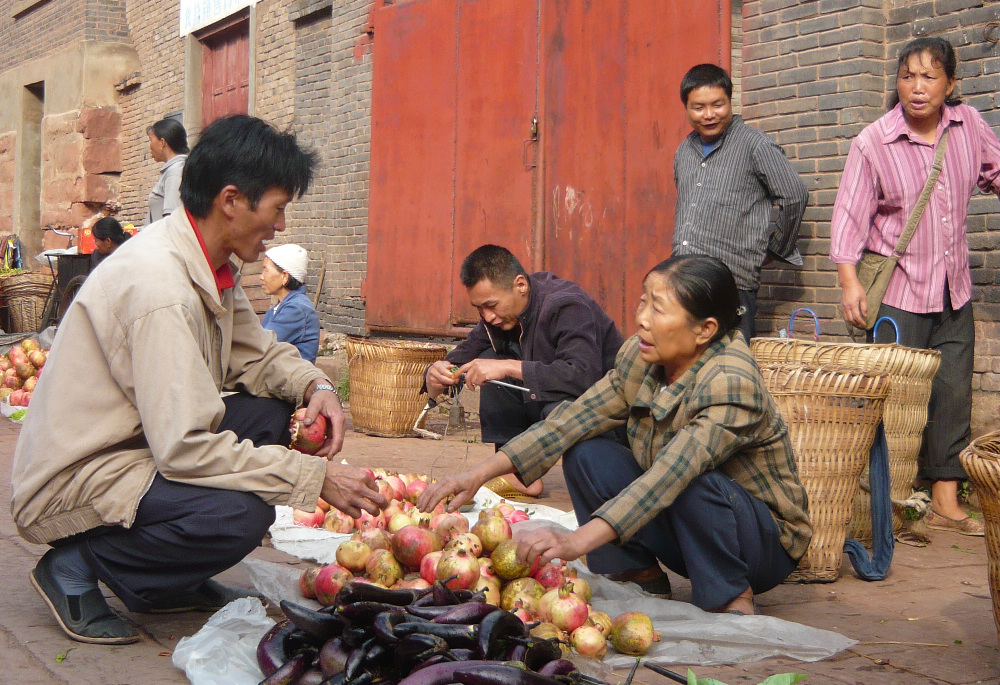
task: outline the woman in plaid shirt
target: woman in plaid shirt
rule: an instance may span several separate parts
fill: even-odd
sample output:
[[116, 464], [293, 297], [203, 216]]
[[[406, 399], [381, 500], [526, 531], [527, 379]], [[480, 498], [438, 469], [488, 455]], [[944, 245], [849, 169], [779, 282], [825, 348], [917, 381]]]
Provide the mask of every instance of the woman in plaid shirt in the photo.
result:
[[[527, 563], [572, 560], [586, 554], [589, 568], [617, 580], [632, 580], [662, 596], [671, 594], [660, 564], [691, 580], [692, 603], [706, 610], [754, 614], [753, 595], [772, 589], [793, 571], [811, 539], [805, 492], [799, 480], [787, 429], [738, 328], [740, 316], [737, 288], [730, 271], [720, 260], [702, 255], [678, 255], [660, 263], [646, 277], [636, 317], [638, 333], [625, 343], [612, 370], [574, 402], [561, 405], [547, 419], [506, 444], [500, 452], [467, 473], [445, 478], [428, 488], [418, 505], [425, 511], [452, 494], [451, 510], [470, 500], [481, 485], [493, 477], [514, 472], [528, 485], [563, 458], [566, 480], [580, 526], [573, 532], [534, 531], [521, 540], [517, 552]], [[626, 423], [629, 445], [622, 445], [603, 434]]]

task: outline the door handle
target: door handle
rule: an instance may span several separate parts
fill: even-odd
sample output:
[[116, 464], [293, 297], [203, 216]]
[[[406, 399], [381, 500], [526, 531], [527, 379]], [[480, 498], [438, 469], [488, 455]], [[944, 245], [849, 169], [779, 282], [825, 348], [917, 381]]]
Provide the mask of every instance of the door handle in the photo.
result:
[[522, 164], [527, 169], [531, 169], [537, 167], [534, 162], [528, 163], [528, 148], [530, 144], [538, 141], [539, 125], [539, 121], [537, 117], [533, 117], [532, 119], [530, 131], [531, 137], [523, 141], [522, 156]]

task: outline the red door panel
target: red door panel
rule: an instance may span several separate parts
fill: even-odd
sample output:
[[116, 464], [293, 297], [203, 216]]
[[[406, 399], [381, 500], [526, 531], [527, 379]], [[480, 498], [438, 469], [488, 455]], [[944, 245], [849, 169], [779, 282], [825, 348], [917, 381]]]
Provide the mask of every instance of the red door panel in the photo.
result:
[[[624, 242], [624, 297], [620, 317], [607, 302], [608, 311], [629, 333], [635, 330], [633, 316], [645, 272], [670, 255], [676, 192], [673, 181], [673, 157], [677, 147], [690, 130], [679, 94], [681, 79], [688, 69], [698, 63], [711, 62], [728, 66], [728, 59], [723, 60], [721, 34], [729, 31], [728, 2], [714, 13], [706, 2], [627, 2], [626, 21], [626, 117], [624, 151], [626, 168], [624, 229], [628, 237]], [[728, 37], [723, 48], [729, 49]]]
[[249, 78], [249, 21], [244, 20], [201, 38], [203, 46], [202, 61], [202, 128], [221, 116], [236, 113], [248, 114]]
[[625, 2], [578, 2], [571, 0], [543, 1], [541, 24], [543, 75], [542, 144], [544, 148], [544, 178], [541, 191], [545, 215], [544, 268], [576, 282], [607, 309], [612, 318], [620, 319], [623, 283], [622, 266], [626, 237], [623, 226], [625, 207], [624, 189], [625, 57]]
[[450, 304], [447, 294], [455, 276], [453, 266], [454, 189], [456, 94], [455, 79], [457, 0], [411, 0], [387, 5], [375, 10], [375, 44], [373, 77], [368, 270], [364, 287], [367, 327], [374, 329], [422, 332], [444, 332], [450, 328]]
[[467, 1], [460, 3], [459, 20], [458, 81], [454, 260], [450, 275], [452, 287], [452, 321], [462, 324], [476, 323], [479, 318], [457, 276], [460, 263], [468, 253], [486, 242], [507, 246], [530, 270], [532, 250], [531, 240], [533, 227], [532, 185], [535, 144], [524, 140], [531, 138], [531, 124], [536, 112], [537, 37], [536, 29], [537, 0]]

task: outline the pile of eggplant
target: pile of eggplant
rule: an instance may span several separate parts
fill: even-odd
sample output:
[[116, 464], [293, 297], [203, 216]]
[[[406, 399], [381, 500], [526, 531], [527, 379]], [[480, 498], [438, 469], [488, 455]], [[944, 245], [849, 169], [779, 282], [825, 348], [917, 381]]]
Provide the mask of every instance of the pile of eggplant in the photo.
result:
[[262, 685], [441, 685], [460, 683], [467, 685], [595, 685], [602, 682], [584, 675], [564, 656], [557, 640], [532, 637], [526, 625], [514, 614], [486, 603], [484, 595], [467, 590], [451, 590], [441, 581], [423, 590], [391, 590], [374, 584], [351, 581], [340, 590], [334, 604], [315, 610], [284, 600], [279, 604], [287, 619], [278, 623], [262, 638], [257, 649], [257, 660], [265, 676]]

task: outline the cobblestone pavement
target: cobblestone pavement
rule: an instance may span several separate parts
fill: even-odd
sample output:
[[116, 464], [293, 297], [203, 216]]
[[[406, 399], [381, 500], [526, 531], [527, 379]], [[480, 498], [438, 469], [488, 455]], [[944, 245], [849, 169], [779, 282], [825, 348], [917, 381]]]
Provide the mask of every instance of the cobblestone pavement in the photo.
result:
[[[858, 645], [823, 662], [807, 663], [777, 658], [740, 665], [694, 669], [700, 677], [712, 677], [730, 685], [759, 683], [768, 675], [786, 672], [806, 673], [811, 684], [1000, 683], [1000, 658], [987, 578], [987, 554], [984, 540], [933, 531], [932, 544], [922, 549], [898, 545], [888, 579], [873, 583], [858, 580], [848, 564], [839, 580], [833, 584], [783, 585], [757, 599], [764, 614], [839, 632], [858, 641]], [[46, 547], [28, 544], [18, 536], [8, 513], [0, 520], [0, 563], [8, 594], [0, 606], [0, 652], [6, 664], [0, 683], [158, 684], [187, 682], [183, 674], [172, 666], [169, 655], [179, 639], [198, 630], [210, 614], [146, 615], [128, 613], [109, 592], [110, 601], [143, 631], [144, 639], [136, 645], [111, 647], [76, 644], [62, 635], [28, 582], [28, 573]], [[351, 464], [441, 475], [486, 458], [493, 450], [477, 442], [474, 425], [465, 431], [456, 430], [444, 441], [410, 438], [379, 438], [349, 432], [343, 455]], [[18, 427], [5, 420], [0, 425], [0, 488], [9, 502], [9, 476]], [[569, 510], [571, 504], [558, 466], [545, 479], [547, 492], [538, 503]], [[251, 556], [300, 567], [303, 562], [263, 546]], [[670, 681], [641, 668], [633, 682], [661, 685]], [[219, 577], [223, 582], [237, 584], [250, 582], [238, 566]], [[675, 599], [689, 598], [689, 584], [673, 575]], [[430, 428], [441, 431], [445, 423], [441, 416], [432, 416]]]

